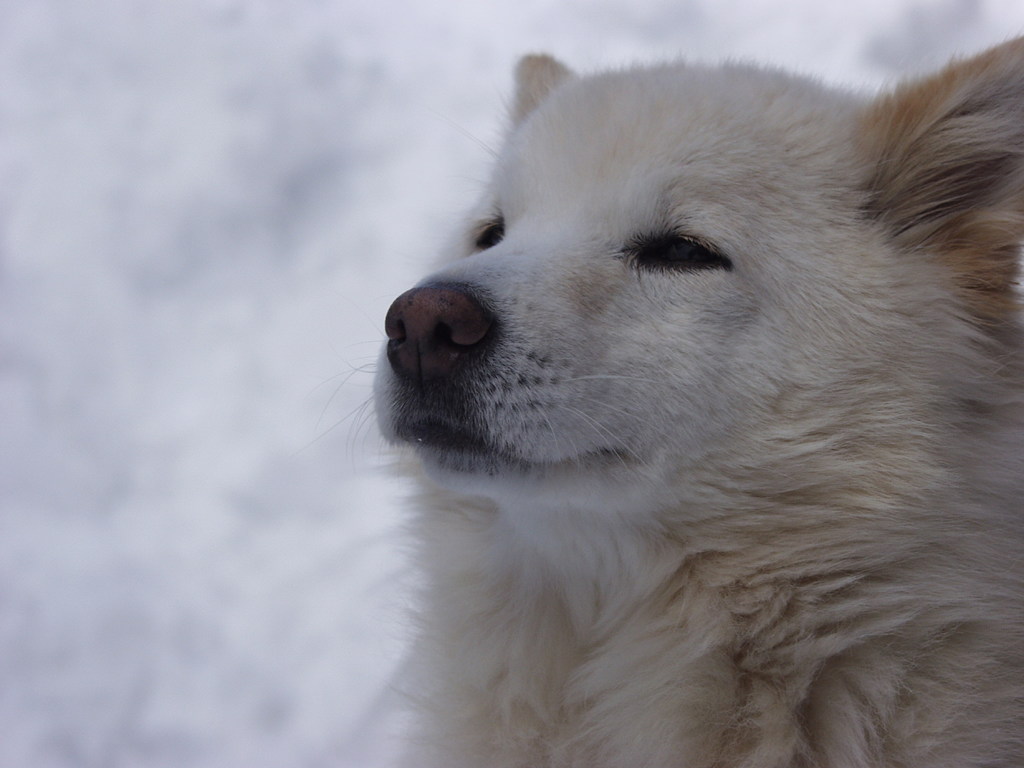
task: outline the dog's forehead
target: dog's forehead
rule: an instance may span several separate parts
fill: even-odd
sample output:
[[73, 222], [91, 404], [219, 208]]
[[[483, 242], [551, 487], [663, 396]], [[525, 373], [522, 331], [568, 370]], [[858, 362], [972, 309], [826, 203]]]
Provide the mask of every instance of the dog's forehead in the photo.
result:
[[664, 198], [680, 185], [695, 185], [710, 191], [754, 184], [788, 185], [791, 190], [812, 182], [817, 173], [834, 177], [837, 166], [850, 161], [853, 112], [862, 102], [843, 92], [826, 89], [815, 82], [773, 71], [741, 66], [710, 68], [679, 64], [582, 77], [557, 89], [511, 136], [499, 167], [498, 184], [509, 205], [564, 208], [585, 196], [593, 207], [604, 196], [608, 205], [620, 210], [624, 200], [632, 200], [640, 210], [649, 207], [653, 198]]

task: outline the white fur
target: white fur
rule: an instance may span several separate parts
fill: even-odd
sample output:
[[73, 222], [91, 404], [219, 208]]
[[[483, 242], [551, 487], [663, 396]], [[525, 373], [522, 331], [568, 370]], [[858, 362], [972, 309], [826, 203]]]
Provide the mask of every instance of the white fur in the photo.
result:
[[[467, 283], [486, 293], [497, 310], [502, 336], [468, 391], [476, 428], [498, 454], [466, 466], [425, 445], [416, 452], [425, 469], [414, 528], [425, 584], [413, 678], [404, 681], [420, 711], [408, 765], [418, 768], [1007, 768], [1024, 765], [1024, 500], [1024, 381], [1018, 321], [995, 306], [990, 277], [972, 279], [994, 245], [955, 230], [968, 215], [997, 215], [1012, 243], [1024, 237], [1024, 130], [1006, 127], [1024, 111], [1024, 44], [1005, 45], [990, 66], [967, 62], [883, 101], [868, 101], [777, 72], [737, 65], [717, 69], [679, 64], [578, 78], [549, 57], [528, 57], [520, 66], [512, 127], [491, 184], [443, 269], [424, 282]], [[899, 132], [905, 118], [930, 136], [965, 113], [934, 104], [988, 101], [948, 134], [1005, 148], [1007, 167], [976, 164], [993, 180], [943, 208], [912, 199], [943, 166]], [[733, 270], [644, 270], [623, 254], [632, 237], [668, 230], [706, 240], [731, 259]], [[377, 392], [381, 429], [392, 437], [412, 398], [383, 361]], [[470, 233], [498, 213], [505, 219], [504, 240], [479, 252]]]

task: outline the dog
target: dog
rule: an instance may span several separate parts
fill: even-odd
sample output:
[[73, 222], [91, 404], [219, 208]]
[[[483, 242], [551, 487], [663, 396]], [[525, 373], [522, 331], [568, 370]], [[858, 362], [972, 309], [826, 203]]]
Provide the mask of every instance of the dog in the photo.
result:
[[777, 71], [738, 63], [713, 67], [681, 62], [580, 76], [549, 55], [527, 55], [517, 66], [507, 134], [485, 192], [448, 248], [442, 268], [396, 299], [388, 311], [375, 399], [382, 434], [405, 450], [418, 483], [412, 526], [423, 589], [410, 673], [402, 681], [417, 712], [408, 765], [434, 768], [1021, 768], [1024, 754], [1024, 344], [1015, 283], [1024, 228], [1024, 44], [1022, 37], [870, 98]]

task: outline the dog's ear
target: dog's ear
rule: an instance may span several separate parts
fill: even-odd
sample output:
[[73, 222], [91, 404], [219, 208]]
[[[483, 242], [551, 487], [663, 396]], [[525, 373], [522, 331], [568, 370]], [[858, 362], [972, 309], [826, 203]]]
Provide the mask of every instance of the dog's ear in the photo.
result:
[[573, 76], [571, 70], [553, 57], [543, 54], [533, 54], [522, 57], [515, 68], [515, 77], [516, 93], [512, 107], [511, 116], [513, 126], [519, 125], [559, 84]]
[[929, 251], [947, 263], [972, 314], [984, 323], [1000, 322], [1018, 309], [1014, 287], [1024, 232], [1024, 38], [1018, 38], [970, 59], [955, 61], [931, 77], [905, 83], [873, 103], [864, 114], [860, 135], [872, 168], [868, 184], [868, 213], [883, 223], [901, 248]]

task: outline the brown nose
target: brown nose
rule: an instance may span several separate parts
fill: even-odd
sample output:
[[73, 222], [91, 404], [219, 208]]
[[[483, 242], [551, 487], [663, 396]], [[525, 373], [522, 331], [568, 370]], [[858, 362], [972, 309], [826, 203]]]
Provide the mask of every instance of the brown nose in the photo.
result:
[[467, 354], [480, 349], [493, 323], [493, 316], [469, 290], [467, 286], [452, 284], [423, 286], [406, 291], [394, 301], [386, 315], [385, 328], [388, 337], [387, 354], [390, 364], [397, 375], [422, 381], [448, 377]]

